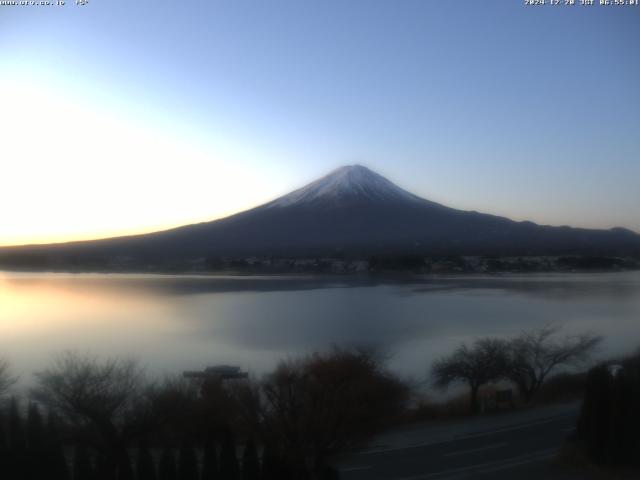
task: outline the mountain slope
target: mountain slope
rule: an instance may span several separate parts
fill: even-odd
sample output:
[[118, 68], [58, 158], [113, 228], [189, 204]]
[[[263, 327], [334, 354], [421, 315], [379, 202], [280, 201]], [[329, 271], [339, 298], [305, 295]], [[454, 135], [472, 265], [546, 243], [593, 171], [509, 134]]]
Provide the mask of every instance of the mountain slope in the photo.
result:
[[600, 230], [542, 226], [529, 222], [515, 222], [502, 217], [453, 209], [421, 198], [402, 189], [383, 177], [364, 167], [356, 165], [339, 168], [321, 179], [264, 205], [223, 219], [150, 234], [85, 242], [0, 249], [0, 265], [17, 265], [74, 267], [112, 265], [121, 262], [134, 266], [183, 265], [196, 259], [229, 256], [329, 256], [338, 252], [351, 256], [420, 254], [425, 255], [448, 254], [481, 255], [546, 255], [569, 254], [640, 255], [640, 236], [626, 229]]

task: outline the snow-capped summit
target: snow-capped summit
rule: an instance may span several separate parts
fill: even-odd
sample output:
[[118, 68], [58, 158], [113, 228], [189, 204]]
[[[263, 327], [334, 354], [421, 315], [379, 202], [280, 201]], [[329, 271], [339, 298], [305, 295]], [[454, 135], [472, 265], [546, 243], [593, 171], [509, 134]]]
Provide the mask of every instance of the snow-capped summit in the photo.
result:
[[117, 265], [121, 258], [126, 259], [131, 268], [191, 268], [203, 259], [211, 259], [212, 264], [222, 258], [276, 257], [323, 258], [337, 254], [356, 257], [417, 255], [422, 256], [477, 255], [518, 256], [523, 255], [607, 255], [640, 257], [640, 235], [623, 229], [597, 230], [537, 225], [531, 222], [517, 222], [506, 218], [470, 211], [461, 211], [415, 196], [363, 166], [355, 165], [340, 168], [306, 186], [266, 204], [218, 220], [185, 226], [149, 234], [92, 241], [38, 246], [0, 248], [0, 266], [50, 269], [54, 266], [73, 269]]
[[380, 175], [361, 165], [347, 165], [339, 168], [319, 179], [268, 204], [267, 207], [284, 207], [296, 205], [316, 205], [320, 203], [338, 205], [348, 202], [367, 202], [384, 203], [403, 201], [415, 202], [424, 200], [399, 187]]

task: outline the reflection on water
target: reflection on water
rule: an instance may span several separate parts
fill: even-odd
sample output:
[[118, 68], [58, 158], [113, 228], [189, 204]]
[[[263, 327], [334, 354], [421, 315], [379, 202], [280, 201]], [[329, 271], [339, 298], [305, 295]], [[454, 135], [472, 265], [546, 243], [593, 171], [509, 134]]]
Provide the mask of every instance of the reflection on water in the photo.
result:
[[519, 276], [465, 277], [417, 277], [410, 281], [390, 278], [299, 277], [261, 277], [0, 273], [0, 356], [9, 358], [19, 373], [28, 378], [31, 372], [44, 367], [53, 353], [70, 348], [105, 355], [137, 356], [151, 371], [177, 372], [217, 363], [237, 363], [257, 374], [269, 369], [282, 357], [338, 344], [376, 344], [392, 353], [392, 368], [421, 379], [434, 358], [448, 352], [461, 341], [481, 335], [507, 335], [552, 322], [563, 324], [568, 332], [591, 330], [606, 336], [602, 355], [625, 352], [640, 346], [640, 272], [580, 275], [566, 274]]

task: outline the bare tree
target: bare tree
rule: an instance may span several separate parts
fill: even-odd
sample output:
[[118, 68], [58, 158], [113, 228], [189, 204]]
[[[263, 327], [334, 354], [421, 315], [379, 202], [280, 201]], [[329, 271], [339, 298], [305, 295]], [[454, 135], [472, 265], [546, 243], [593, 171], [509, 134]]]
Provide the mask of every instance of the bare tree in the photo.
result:
[[402, 411], [408, 398], [408, 387], [384, 368], [382, 361], [372, 351], [335, 348], [327, 353], [310, 355], [281, 363], [274, 372], [257, 385], [248, 385], [244, 392], [245, 396], [241, 401], [246, 407], [252, 426], [257, 427], [257, 433], [268, 447], [287, 457], [287, 462], [294, 471], [294, 478], [317, 478], [309, 470], [309, 464], [314, 473], [325, 467], [325, 461], [328, 456], [355, 446], [366, 440], [389, 419]]
[[11, 375], [10, 370], [10, 365], [8, 361], [0, 359], [0, 397], [6, 394], [16, 381], [17, 379]]
[[95, 358], [81, 355], [71, 352], [65, 352], [55, 358], [52, 367], [36, 374], [39, 383], [33, 392], [35, 398], [50, 407], [78, 425], [88, 427], [94, 432], [99, 443], [95, 445], [105, 456], [105, 478], [111, 478], [120, 459], [126, 452], [128, 429], [140, 398], [143, 381], [142, 371], [135, 361], [114, 359], [101, 361]]
[[108, 419], [110, 423], [117, 424], [124, 416], [139, 394], [143, 376], [136, 362], [132, 360], [108, 359], [104, 361], [72, 352], [65, 352], [55, 357], [52, 367], [35, 374], [39, 384], [33, 392], [37, 399], [44, 402], [69, 418], [77, 421], [81, 420], [92, 421], [98, 417]]
[[198, 390], [194, 384], [180, 377], [173, 377], [169, 376], [147, 385], [128, 416], [126, 432], [131, 436], [139, 436], [143, 437], [154, 431], [164, 430], [183, 431], [191, 433], [195, 430], [208, 428], [207, 419], [199, 400]]
[[509, 343], [509, 361], [507, 376], [516, 386], [523, 399], [529, 404], [551, 372], [561, 366], [579, 365], [587, 360], [602, 340], [602, 337], [591, 333], [585, 333], [580, 335], [559, 337], [560, 327], [553, 325], [548, 325], [542, 328], [521, 333]]
[[431, 374], [437, 387], [445, 389], [451, 384], [457, 382], [464, 382], [470, 387], [470, 408], [472, 413], [476, 413], [478, 409], [478, 393], [481, 386], [505, 377], [508, 360], [508, 344], [503, 340], [491, 338], [483, 338], [475, 341], [471, 347], [463, 344], [456, 349], [453, 354], [436, 361], [431, 368]]

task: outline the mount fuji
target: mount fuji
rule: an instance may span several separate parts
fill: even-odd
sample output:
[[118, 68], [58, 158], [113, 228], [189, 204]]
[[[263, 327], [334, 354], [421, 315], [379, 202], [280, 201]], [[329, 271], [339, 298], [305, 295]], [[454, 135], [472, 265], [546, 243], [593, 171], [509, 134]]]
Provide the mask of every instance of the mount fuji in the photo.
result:
[[188, 265], [204, 258], [239, 257], [325, 257], [337, 254], [363, 258], [372, 255], [617, 255], [640, 256], [640, 235], [622, 228], [605, 230], [544, 226], [471, 211], [456, 210], [414, 195], [364, 166], [355, 165], [342, 167], [303, 187], [263, 205], [219, 220], [185, 226], [149, 234], [71, 243], [0, 248], [0, 266], [35, 268], [105, 268], [123, 261], [129, 267], [161, 268]]

